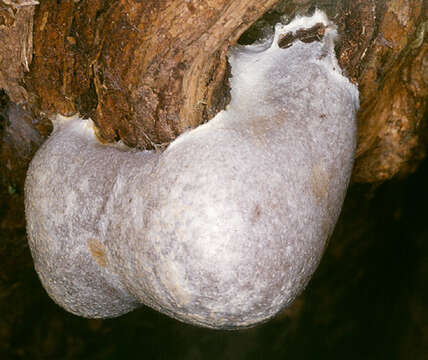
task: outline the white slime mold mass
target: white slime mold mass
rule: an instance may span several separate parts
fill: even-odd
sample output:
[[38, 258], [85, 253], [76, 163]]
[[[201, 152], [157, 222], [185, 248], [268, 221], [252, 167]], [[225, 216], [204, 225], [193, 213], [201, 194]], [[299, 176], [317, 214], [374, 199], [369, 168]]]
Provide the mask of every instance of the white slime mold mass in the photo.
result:
[[[205, 124], [180, 136], [162, 153], [136, 150], [100, 144], [95, 137], [91, 120], [57, 117], [52, 134], [35, 156], [30, 166], [26, 182], [26, 212], [29, 241], [37, 272], [49, 295], [60, 305], [72, 313], [87, 317], [110, 317], [122, 315], [143, 303], [181, 321], [208, 327], [228, 329], [251, 326], [270, 319], [292, 302], [304, 288], [317, 266], [339, 215], [352, 169], [356, 138], [357, 88], [342, 75], [334, 53], [335, 28], [319, 10], [311, 17], [299, 17], [286, 26], [277, 25], [274, 38], [262, 44], [235, 48], [230, 51], [232, 101], [227, 109]], [[320, 25], [315, 41], [307, 42], [297, 31]], [[287, 34], [297, 38], [285, 48], [277, 46]]]

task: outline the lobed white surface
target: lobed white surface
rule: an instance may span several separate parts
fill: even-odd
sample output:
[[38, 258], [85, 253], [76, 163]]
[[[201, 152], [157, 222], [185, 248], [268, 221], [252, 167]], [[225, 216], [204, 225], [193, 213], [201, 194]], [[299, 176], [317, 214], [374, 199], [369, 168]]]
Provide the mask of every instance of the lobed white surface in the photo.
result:
[[[352, 169], [356, 137], [356, 112], [358, 108], [358, 90], [341, 73], [334, 51], [335, 28], [321, 11], [316, 11], [312, 17], [299, 17], [286, 26], [278, 25], [274, 38], [265, 43], [232, 49], [229, 56], [232, 69], [230, 106], [207, 123], [178, 137], [163, 153], [133, 150], [99, 144], [94, 136], [91, 120], [57, 117], [53, 134], [40, 149], [31, 164], [26, 183], [26, 211], [29, 240], [37, 271], [46, 290], [55, 301], [69, 311], [85, 317], [107, 317], [120, 315], [143, 303], [182, 321], [214, 328], [233, 328], [250, 326], [267, 320], [289, 305], [304, 288], [318, 265], [326, 243], [338, 218]], [[301, 28], [309, 28], [320, 22], [327, 26], [322, 42], [303, 43], [297, 40], [290, 48], [280, 49], [277, 44], [280, 35]]]

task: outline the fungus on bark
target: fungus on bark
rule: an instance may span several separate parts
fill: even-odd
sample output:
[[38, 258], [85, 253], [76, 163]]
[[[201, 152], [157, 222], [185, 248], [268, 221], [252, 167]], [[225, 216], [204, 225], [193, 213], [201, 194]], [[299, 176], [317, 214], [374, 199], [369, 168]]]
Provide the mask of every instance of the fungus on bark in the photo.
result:
[[26, 212], [29, 241], [37, 272], [49, 295], [69, 312], [88, 317], [110, 317], [120, 315], [144, 304], [182, 321], [207, 327], [229, 329], [252, 326], [268, 320], [292, 302], [304, 288], [315, 270], [338, 217], [352, 170], [356, 140], [356, 112], [358, 108], [358, 90], [341, 73], [334, 50], [335, 27], [322, 12], [317, 10], [312, 17], [298, 17], [286, 26], [277, 25], [274, 37], [262, 43], [230, 49], [229, 58], [232, 69], [230, 105], [207, 123], [181, 135], [162, 152], [132, 150], [122, 144], [106, 145], [98, 142], [92, 121], [76, 117], [66, 118], [58, 115], [54, 121], [54, 131], [35, 156], [30, 166], [26, 182]]

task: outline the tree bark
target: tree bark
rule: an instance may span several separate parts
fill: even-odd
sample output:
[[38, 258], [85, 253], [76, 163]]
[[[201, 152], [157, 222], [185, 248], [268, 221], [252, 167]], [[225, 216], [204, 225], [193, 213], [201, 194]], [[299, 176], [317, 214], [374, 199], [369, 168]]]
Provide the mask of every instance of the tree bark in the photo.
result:
[[109, 1], [76, 1], [43, 1], [36, 12], [34, 30], [35, 54], [31, 72], [25, 77], [25, 82], [39, 102], [39, 110], [48, 114], [57, 113], [71, 115], [77, 111], [87, 116], [91, 116], [98, 126], [100, 139], [110, 142], [120, 139], [130, 146], [144, 148], [152, 148], [167, 144], [186, 129], [193, 128], [209, 119], [225, 106], [227, 95], [227, 78], [226, 51], [251, 24], [274, 4], [276, 0], [262, 1], [253, 0], [245, 1], [219, 0], [202, 2], [186, 1], [148, 1], [140, 2], [123, 0]]

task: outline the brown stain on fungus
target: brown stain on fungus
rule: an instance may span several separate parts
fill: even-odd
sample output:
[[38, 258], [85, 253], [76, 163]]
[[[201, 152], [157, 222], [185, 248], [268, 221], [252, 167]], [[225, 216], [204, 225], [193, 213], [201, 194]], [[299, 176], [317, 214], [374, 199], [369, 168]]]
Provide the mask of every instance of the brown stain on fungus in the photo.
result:
[[267, 144], [278, 129], [279, 128], [283, 127], [286, 120], [286, 115], [282, 111], [272, 116], [268, 116], [264, 117], [260, 116], [253, 119], [249, 122], [248, 128], [251, 132], [257, 144], [263, 146]]
[[103, 244], [97, 239], [89, 239], [87, 243], [90, 253], [93, 258], [99, 266], [104, 267], [107, 265], [107, 257]]
[[251, 215], [251, 221], [253, 224], [259, 221], [260, 218], [262, 214], [262, 210], [260, 205], [258, 204], [257, 203], [254, 207], [254, 208]]
[[326, 170], [319, 165], [315, 165], [312, 170], [312, 189], [315, 196], [318, 202], [321, 202], [326, 196], [328, 192], [329, 180]]

